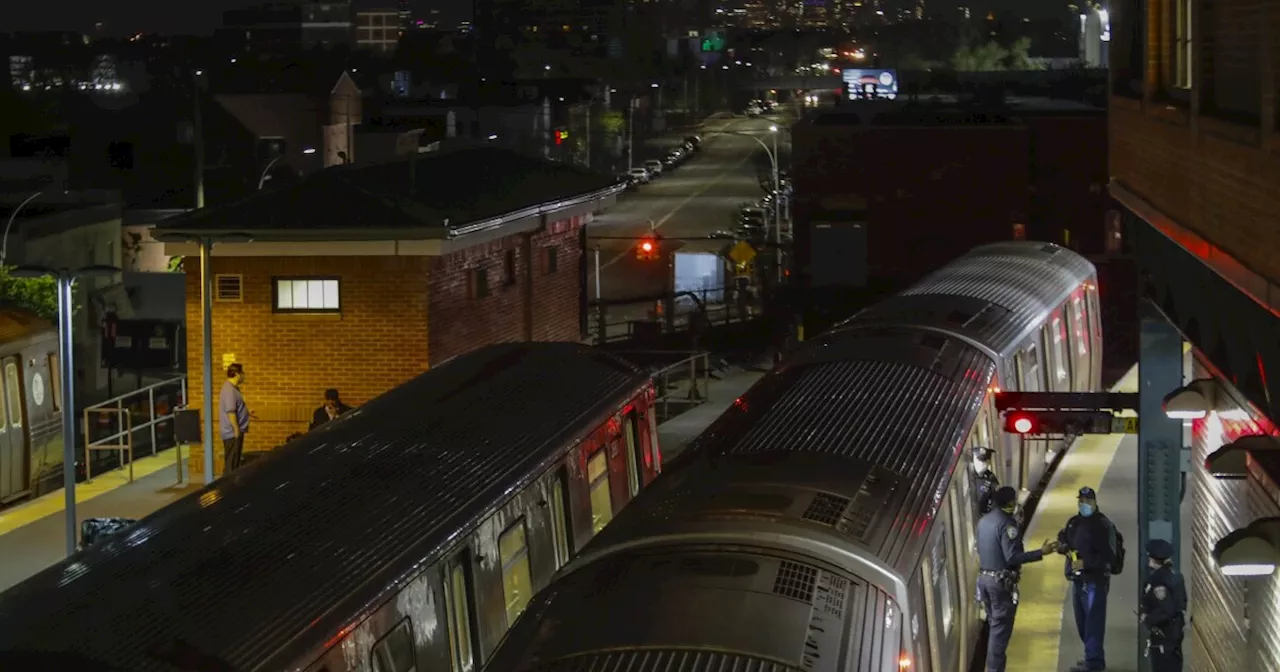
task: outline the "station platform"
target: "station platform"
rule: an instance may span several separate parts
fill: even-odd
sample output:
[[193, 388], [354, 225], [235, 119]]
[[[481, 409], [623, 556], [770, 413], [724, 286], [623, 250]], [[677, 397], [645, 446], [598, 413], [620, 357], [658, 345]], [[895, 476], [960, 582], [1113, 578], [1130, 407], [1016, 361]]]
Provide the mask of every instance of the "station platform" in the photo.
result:
[[[89, 518], [106, 517], [142, 518], [178, 499], [203, 487], [203, 483], [178, 483], [176, 447], [134, 462], [134, 481], [129, 483], [127, 471], [116, 470], [98, 475], [90, 482], [78, 484], [76, 494], [77, 531], [79, 522]], [[58, 490], [0, 512], [0, 593], [65, 557], [64, 493]], [[671, 459], [723, 412], [764, 373], [762, 368], [731, 366], [708, 381], [707, 401], [659, 425], [659, 439], [665, 460]], [[189, 453], [182, 446], [184, 464]]]
[[[1139, 565], [1146, 562], [1145, 550], [1139, 547], [1137, 500], [1138, 484], [1138, 445], [1136, 436], [1112, 434], [1081, 437], [1063, 457], [1024, 534], [1026, 548], [1038, 547], [1044, 539], [1055, 538], [1070, 517], [1076, 514], [1078, 489], [1087, 485], [1098, 492], [1098, 507], [1116, 526], [1125, 539], [1126, 559], [1124, 571], [1111, 579], [1105, 644], [1107, 672], [1136, 672], [1143, 651], [1139, 643], [1138, 597]], [[1064, 576], [1064, 557], [1057, 554], [1024, 568], [1014, 633], [1007, 654], [1007, 672], [1066, 672], [1083, 657], [1083, 647], [1076, 630], [1068, 582]], [[1190, 498], [1182, 503], [1182, 558], [1190, 558]], [[1137, 366], [1133, 367], [1112, 389], [1117, 392], [1138, 392]]]

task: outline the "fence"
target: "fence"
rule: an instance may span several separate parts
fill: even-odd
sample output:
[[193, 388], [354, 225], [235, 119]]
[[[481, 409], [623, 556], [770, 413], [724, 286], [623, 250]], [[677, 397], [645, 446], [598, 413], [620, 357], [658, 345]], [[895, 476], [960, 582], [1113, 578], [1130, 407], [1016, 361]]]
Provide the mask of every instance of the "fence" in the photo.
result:
[[614, 353], [649, 371], [654, 382], [657, 394], [655, 402], [660, 424], [708, 400], [711, 369], [710, 353], [701, 351], [621, 350]]
[[650, 333], [662, 333], [694, 328], [700, 321], [707, 325], [724, 324], [749, 320], [761, 313], [761, 301], [755, 292], [743, 294], [727, 288], [709, 288], [695, 292], [681, 292], [674, 295], [649, 297], [630, 301], [618, 300], [593, 304], [595, 319], [591, 326], [593, 343], [600, 344], [634, 339]]
[[[128, 466], [129, 480], [133, 479], [132, 463], [137, 458], [153, 455], [176, 445], [174, 434], [174, 410], [184, 404], [186, 399], [186, 376], [179, 376], [144, 387], [85, 408], [82, 417], [85, 453], [86, 479], [91, 479], [93, 473]], [[180, 482], [182, 471], [180, 451], [175, 460]]]

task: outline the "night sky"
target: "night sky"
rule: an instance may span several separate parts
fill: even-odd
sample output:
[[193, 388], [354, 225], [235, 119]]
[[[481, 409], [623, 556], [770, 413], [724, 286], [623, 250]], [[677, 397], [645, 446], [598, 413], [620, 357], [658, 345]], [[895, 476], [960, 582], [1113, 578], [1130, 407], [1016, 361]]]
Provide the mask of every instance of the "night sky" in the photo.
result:
[[[220, 24], [222, 11], [262, 3], [264, 0], [4, 0], [3, 30], [19, 31], [68, 30], [91, 33], [95, 23], [102, 20], [106, 36], [125, 36], [140, 32], [187, 34], [209, 34]], [[457, 5], [459, 19], [470, 14], [471, 0], [412, 0], [415, 10], [420, 13], [433, 6], [453, 10]], [[394, 0], [385, 3], [394, 6]]]

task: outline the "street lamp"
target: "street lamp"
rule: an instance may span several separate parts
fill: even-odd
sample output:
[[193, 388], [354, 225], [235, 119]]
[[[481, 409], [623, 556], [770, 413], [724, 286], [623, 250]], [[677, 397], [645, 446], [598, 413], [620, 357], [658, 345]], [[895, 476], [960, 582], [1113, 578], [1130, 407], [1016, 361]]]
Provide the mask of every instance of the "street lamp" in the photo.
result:
[[[75, 490], [76, 481], [75, 458], [75, 389], [72, 313], [73, 309], [73, 286], [77, 277], [111, 277], [120, 272], [119, 268], [102, 265], [92, 265], [75, 270], [63, 268], [57, 269], [41, 266], [19, 266], [11, 271], [11, 276], [21, 278], [52, 277], [56, 280], [58, 299], [58, 321], [61, 386], [63, 401], [62, 416], [64, 489], [66, 530], [66, 548], [68, 557], [75, 552], [77, 543]], [[86, 451], [86, 461], [90, 457]]]
[[215, 242], [234, 243], [243, 243], [252, 242], [253, 238], [247, 234], [237, 233], [195, 235], [184, 233], [162, 234], [154, 237], [161, 242], [196, 242], [200, 248], [201, 298], [202, 308], [202, 359], [203, 391], [205, 408], [203, 414], [204, 482], [207, 486], [213, 482], [214, 462], [213, 420], [215, 413], [215, 407], [212, 399], [213, 391], [212, 377], [213, 365], [211, 324], [213, 296], [213, 277], [210, 266], [211, 249]]
[[4, 231], [3, 237], [3, 241], [0, 245], [0, 265], [2, 265], [7, 257], [7, 239], [10, 230], [16, 219], [16, 217], [25, 206], [38, 197], [43, 194], [43, 189], [32, 194], [20, 203], [11, 213]]

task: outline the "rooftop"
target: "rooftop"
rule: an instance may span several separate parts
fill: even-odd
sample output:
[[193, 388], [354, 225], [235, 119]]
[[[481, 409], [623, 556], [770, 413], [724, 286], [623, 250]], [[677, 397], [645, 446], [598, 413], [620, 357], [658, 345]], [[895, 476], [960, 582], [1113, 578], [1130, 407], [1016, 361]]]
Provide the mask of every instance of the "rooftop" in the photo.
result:
[[437, 238], [461, 235], [468, 226], [510, 216], [541, 206], [551, 206], [617, 188], [614, 178], [576, 166], [534, 158], [494, 147], [474, 146], [449, 151], [426, 153], [383, 164], [335, 167], [227, 205], [188, 212], [157, 224], [157, 232], [275, 232], [287, 238], [309, 237], [318, 240], [372, 239], [390, 233], [403, 237]]

